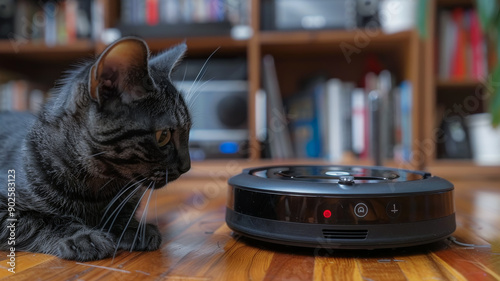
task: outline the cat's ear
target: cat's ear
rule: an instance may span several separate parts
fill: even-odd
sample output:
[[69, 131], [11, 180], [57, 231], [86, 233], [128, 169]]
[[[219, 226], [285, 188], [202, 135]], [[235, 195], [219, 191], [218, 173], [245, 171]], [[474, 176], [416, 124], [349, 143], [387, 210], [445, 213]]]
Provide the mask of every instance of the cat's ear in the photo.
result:
[[187, 48], [186, 44], [184, 42], [177, 45], [157, 55], [149, 61], [150, 65], [167, 72], [169, 79], [172, 72], [182, 59], [186, 52]]
[[127, 103], [142, 97], [148, 92], [149, 88], [155, 87], [149, 74], [148, 67], [149, 50], [145, 42], [141, 39], [133, 37], [126, 37], [119, 40], [106, 48], [92, 67], [89, 74], [89, 91], [91, 98], [102, 104], [107, 99], [115, 95], [120, 95], [122, 102]]

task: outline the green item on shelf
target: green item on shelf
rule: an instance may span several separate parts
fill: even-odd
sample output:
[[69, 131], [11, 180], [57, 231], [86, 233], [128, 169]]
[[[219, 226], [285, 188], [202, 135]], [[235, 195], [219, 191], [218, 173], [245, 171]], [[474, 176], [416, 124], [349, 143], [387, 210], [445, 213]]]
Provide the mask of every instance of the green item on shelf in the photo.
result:
[[496, 62], [487, 81], [487, 88], [491, 95], [489, 106], [489, 111], [492, 116], [492, 122], [494, 127], [500, 125], [500, 33], [500, 0], [476, 0], [478, 12], [483, 30], [488, 36], [491, 41], [495, 46], [496, 52]]

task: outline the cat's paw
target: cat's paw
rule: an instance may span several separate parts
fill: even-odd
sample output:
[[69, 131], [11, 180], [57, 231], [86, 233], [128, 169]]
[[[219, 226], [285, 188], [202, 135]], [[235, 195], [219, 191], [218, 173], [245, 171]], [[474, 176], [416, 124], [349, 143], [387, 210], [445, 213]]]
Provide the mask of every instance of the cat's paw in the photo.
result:
[[69, 237], [64, 238], [58, 243], [55, 255], [64, 259], [80, 261], [89, 261], [102, 259], [112, 255], [115, 249], [115, 243], [111, 234], [96, 230], [82, 230]]
[[139, 229], [135, 228], [128, 228], [123, 235], [123, 237], [118, 248], [131, 251], [153, 251], [159, 249], [162, 240], [161, 238], [161, 234], [156, 225], [150, 224], [145, 224], [146, 229], [144, 230], [141, 226]]

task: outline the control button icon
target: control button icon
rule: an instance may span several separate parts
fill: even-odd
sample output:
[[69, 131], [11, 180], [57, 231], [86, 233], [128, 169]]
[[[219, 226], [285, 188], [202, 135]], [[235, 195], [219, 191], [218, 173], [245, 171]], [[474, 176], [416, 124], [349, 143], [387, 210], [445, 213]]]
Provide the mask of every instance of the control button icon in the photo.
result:
[[368, 207], [363, 203], [358, 203], [354, 208], [354, 212], [356, 216], [361, 218], [365, 217], [368, 213]]
[[399, 216], [401, 211], [401, 204], [397, 202], [393, 201], [390, 201], [386, 207], [386, 211], [387, 215], [391, 218], [395, 218]]

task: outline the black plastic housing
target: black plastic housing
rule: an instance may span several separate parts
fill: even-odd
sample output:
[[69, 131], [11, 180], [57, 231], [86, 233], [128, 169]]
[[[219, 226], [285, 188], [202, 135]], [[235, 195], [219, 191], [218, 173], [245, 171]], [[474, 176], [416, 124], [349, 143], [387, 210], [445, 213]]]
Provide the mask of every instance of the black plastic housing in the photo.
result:
[[345, 166], [273, 166], [248, 169], [228, 180], [229, 186], [226, 213], [226, 222], [231, 229], [245, 236], [270, 242], [296, 246], [359, 249], [389, 248], [409, 246], [433, 242], [447, 237], [453, 233], [456, 227], [453, 197], [453, 185], [448, 181], [425, 172], [379, 167]]

